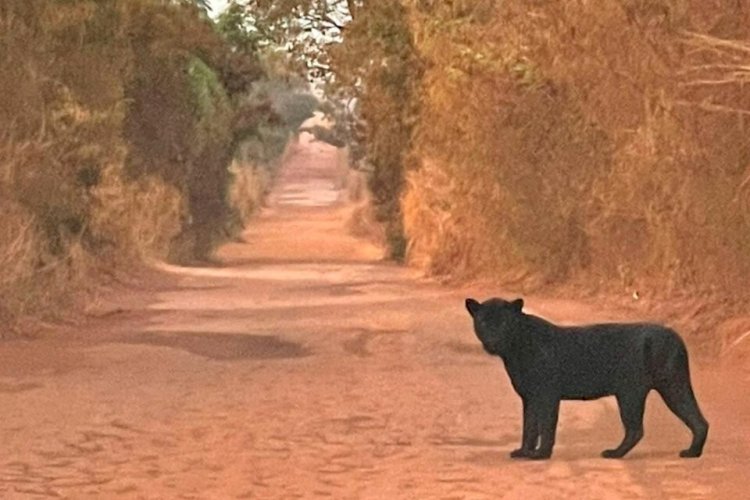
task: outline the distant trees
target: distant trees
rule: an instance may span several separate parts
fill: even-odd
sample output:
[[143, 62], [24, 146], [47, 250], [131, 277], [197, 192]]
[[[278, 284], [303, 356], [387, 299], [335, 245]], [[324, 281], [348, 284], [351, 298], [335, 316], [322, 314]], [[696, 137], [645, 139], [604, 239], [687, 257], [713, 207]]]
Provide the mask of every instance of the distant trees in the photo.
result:
[[385, 224], [392, 257], [402, 258], [406, 249], [399, 201], [404, 183], [404, 168], [410, 148], [419, 100], [414, 93], [418, 88], [422, 69], [411, 40], [406, 9], [399, 0], [384, 0], [376, 2], [362, 2], [354, 0], [288, 0], [284, 1], [253, 0], [241, 4], [236, 2], [229, 10], [232, 19], [239, 19], [257, 44], [272, 42], [289, 50], [311, 80], [325, 85], [330, 105], [328, 111], [338, 119], [335, 131], [316, 131], [321, 138], [335, 144], [351, 144], [355, 162], [366, 158], [377, 218]]
[[[280, 155], [289, 136], [317, 103], [304, 97], [304, 85], [276, 73], [287, 65], [281, 60], [269, 65], [267, 52], [230, 37], [225, 25], [217, 27], [205, 13], [210, 3], [198, 1], [126, 0], [95, 1], [9, 0], [0, 3], [0, 205], [7, 216], [0, 223], [0, 278], [0, 303], [17, 312], [42, 302], [36, 292], [59, 298], [52, 283], [69, 286], [74, 277], [88, 278], [87, 262], [118, 262], [150, 256], [188, 260], [207, 257], [214, 245], [238, 225], [228, 190], [234, 178], [228, 167], [241, 148], [247, 164], [270, 164]], [[276, 78], [283, 84], [273, 96], [257, 90]], [[239, 148], [249, 140], [261, 146]], [[306, 99], [303, 105], [290, 105], [296, 99]]]
[[749, 205], [747, 117], [750, 103], [746, 82], [750, 11], [734, 0], [635, 2], [527, 2], [387, 0], [373, 1], [315, 0], [251, 1], [244, 14], [260, 35], [282, 42], [305, 63], [311, 76], [325, 80], [330, 113], [340, 117], [336, 132], [317, 133], [335, 143], [346, 140], [368, 172], [377, 212], [387, 226], [393, 256], [405, 254], [438, 273], [471, 274], [491, 269], [499, 278], [540, 284], [580, 279], [627, 288], [647, 279], [658, 280], [664, 289], [725, 286], [750, 272], [750, 220], [742, 208]]

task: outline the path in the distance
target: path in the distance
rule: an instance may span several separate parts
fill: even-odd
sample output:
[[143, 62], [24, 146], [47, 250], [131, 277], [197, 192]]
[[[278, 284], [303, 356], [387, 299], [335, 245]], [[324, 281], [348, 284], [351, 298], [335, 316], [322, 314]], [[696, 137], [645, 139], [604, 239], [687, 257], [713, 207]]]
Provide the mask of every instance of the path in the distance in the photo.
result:
[[[679, 460], [676, 453], [690, 442], [688, 433], [655, 396], [647, 407], [646, 437], [625, 461], [599, 459], [599, 452], [620, 442], [621, 428], [615, 406], [608, 400], [563, 404], [554, 459], [543, 462], [510, 461], [507, 454], [520, 443], [520, 405], [498, 360], [485, 355], [474, 340], [461, 293], [420, 279], [414, 271], [381, 261], [379, 248], [348, 235], [343, 225], [349, 207], [341, 201], [342, 187], [334, 149], [302, 139], [285, 165], [266, 208], [245, 235], [246, 243], [231, 243], [220, 250], [221, 266], [202, 268], [167, 268], [170, 282], [146, 288], [141, 299], [122, 297], [120, 306], [76, 332], [56, 338], [0, 344], [0, 498], [7, 498], [341, 498], [520, 498], [740, 498], [747, 495], [743, 478], [748, 466], [747, 424], [732, 430], [742, 419], [731, 412], [731, 389], [747, 398], [747, 381], [737, 379], [716, 388], [706, 376], [697, 376], [697, 394], [712, 425], [704, 459]], [[581, 321], [602, 318], [582, 305], [528, 298], [528, 306], [557, 320]]]

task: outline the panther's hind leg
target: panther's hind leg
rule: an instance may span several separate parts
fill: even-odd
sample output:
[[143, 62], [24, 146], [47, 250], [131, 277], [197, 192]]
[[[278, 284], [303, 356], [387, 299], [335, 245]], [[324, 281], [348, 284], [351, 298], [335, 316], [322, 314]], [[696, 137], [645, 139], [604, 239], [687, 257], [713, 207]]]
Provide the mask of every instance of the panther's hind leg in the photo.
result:
[[692, 457], [699, 457], [702, 453], [707, 436], [709, 426], [702, 414], [699, 408], [692, 389], [689, 378], [675, 382], [665, 383], [656, 389], [672, 412], [680, 418], [691, 430], [693, 437], [690, 447], [680, 452], [680, 456], [685, 458]]
[[644, 433], [643, 428], [643, 417], [647, 392], [641, 391], [628, 393], [618, 395], [617, 398], [620, 414], [625, 430], [625, 435], [623, 440], [617, 448], [606, 450], [601, 454], [605, 458], [621, 458], [633, 448], [642, 438]]

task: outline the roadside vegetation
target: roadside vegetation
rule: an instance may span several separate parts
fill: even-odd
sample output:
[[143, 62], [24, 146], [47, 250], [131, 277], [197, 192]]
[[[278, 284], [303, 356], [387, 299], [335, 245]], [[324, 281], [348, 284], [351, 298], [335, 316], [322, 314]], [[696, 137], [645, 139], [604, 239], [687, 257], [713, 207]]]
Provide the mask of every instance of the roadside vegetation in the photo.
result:
[[0, 322], [7, 326], [24, 317], [52, 317], [75, 306], [74, 300], [105, 277], [150, 259], [168, 259], [182, 263], [207, 259], [215, 245], [236, 233], [257, 206], [276, 163], [302, 120], [311, 115], [318, 102], [306, 93], [303, 80], [289, 76], [284, 58], [271, 48], [245, 44], [243, 27], [229, 19], [212, 22], [205, 11], [205, 2], [165, 2], [153, 0], [121, 0], [97, 1], [7, 0], [0, 5], [0, 311]]
[[394, 232], [392, 252], [433, 272], [468, 277], [492, 275], [500, 280], [542, 286], [576, 280], [634, 290], [648, 288], [651, 281], [667, 294], [684, 288], [738, 290], [750, 275], [750, 145], [745, 124], [750, 110], [747, 63], [750, 59], [750, 8], [734, 1], [697, 2], [688, 0], [575, 2], [432, 2], [395, 0], [355, 3], [352, 19], [330, 51], [336, 89], [357, 96], [356, 114], [366, 163], [370, 169], [375, 202]]
[[501, 278], [546, 284], [578, 279], [634, 290], [657, 289], [670, 293], [685, 289], [721, 289], [733, 296], [750, 274], [750, 146], [745, 123], [750, 107], [750, 94], [746, 85], [750, 10], [741, 2], [666, 0], [644, 2], [609, 0], [600, 2], [474, 2], [456, 7], [415, 5], [410, 14], [413, 38], [426, 68], [413, 153], [418, 166], [408, 171], [404, 202], [410, 257], [438, 273], [460, 271], [470, 275], [494, 268]]
[[[429, 2], [412, 2], [408, 14], [411, 37], [423, 66], [419, 108], [408, 157], [414, 160], [403, 165], [407, 182], [401, 196], [408, 260], [438, 275], [493, 279], [517, 289], [540, 290], [577, 285], [601, 296], [632, 297], [653, 306], [667, 298], [683, 300], [676, 313], [660, 312], [696, 339], [706, 353], [721, 350], [722, 319], [747, 312], [750, 270], [750, 137], [747, 132], [750, 97], [747, 81], [750, 58], [750, 6], [746, 2], [674, 0], [606, 0], [598, 2]], [[727, 334], [731, 337], [745, 332], [747, 325]]]
[[[267, 2], [255, 0], [251, 8], [274, 20], [286, 11], [284, 26], [313, 26], [330, 37], [316, 57], [326, 70], [328, 95], [341, 122], [338, 135], [352, 148], [352, 165], [368, 174], [376, 217], [385, 225], [391, 253], [436, 275], [467, 279], [488, 279], [519, 290], [546, 290], [578, 284], [602, 297], [695, 297], [697, 309], [690, 330], [712, 330], [716, 315], [705, 310], [742, 309], [750, 296], [746, 284], [750, 271], [750, 137], [747, 132], [750, 109], [750, 5], [732, 0], [605, 0], [598, 2], [568, 2], [383, 0], [376, 2], [349, 0]], [[300, 58], [312, 51], [302, 43]]]
[[[181, 263], [206, 258], [216, 244], [236, 232], [256, 206], [289, 137], [317, 105], [316, 99], [297, 91], [310, 79], [325, 89], [327, 114], [337, 120], [334, 128], [311, 130], [322, 140], [348, 149], [351, 166], [369, 181], [373, 216], [382, 224], [391, 255], [440, 276], [489, 279], [520, 291], [579, 285], [602, 296], [695, 297], [698, 309], [742, 308], [747, 302], [750, 271], [750, 142], [746, 124], [750, 110], [750, 5], [732, 0], [605, 0], [598, 2], [362, 0], [246, 0], [234, 2], [215, 23], [204, 14], [206, 2], [9, 0], [0, 7], [0, 182], [0, 315], [45, 308], [41, 295], [58, 299], [75, 283], [88, 283], [89, 267], [147, 258], [168, 258]], [[697, 311], [694, 330], [708, 329], [715, 316]]]

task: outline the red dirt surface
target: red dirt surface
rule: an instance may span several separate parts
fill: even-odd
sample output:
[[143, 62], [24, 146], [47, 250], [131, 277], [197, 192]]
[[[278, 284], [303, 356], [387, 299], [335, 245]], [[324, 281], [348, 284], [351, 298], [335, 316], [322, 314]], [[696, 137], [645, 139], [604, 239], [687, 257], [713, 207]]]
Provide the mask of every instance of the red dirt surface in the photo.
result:
[[[284, 166], [268, 205], [244, 235], [245, 243], [230, 243], [218, 251], [219, 265], [200, 268], [161, 267], [134, 285], [116, 287], [90, 308], [90, 318], [81, 326], [64, 326], [40, 339], [0, 343], [0, 443], [0, 498], [30, 498], [355, 498], [454, 499], [749, 498], [744, 475], [750, 465], [750, 395], [748, 373], [735, 366], [693, 366], [697, 397], [712, 426], [703, 459], [681, 460], [676, 454], [689, 443], [690, 434], [655, 395], [648, 399], [644, 440], [622, 461], [599, 459], [599, 452], [620, 442], [622, 431], [614, 401], [563, 402], [554, 458], [544, 462], [511, 461], [507, 454], [520, 443], [520, 404], [499, 361], [481, 352], [462, 304], [465, 296], [503, 295], [496, 290], [448, 288], [421, 278], [416, 271], [381, 261], [382, 250], [345, 232], [348, 206], [334, 150], [303, 137]], [[604, 319], [630, 319], [625, 312], [600, 310], [597, 305], [526, 296], [527, 308], [560, 322], [585, 322]]]

